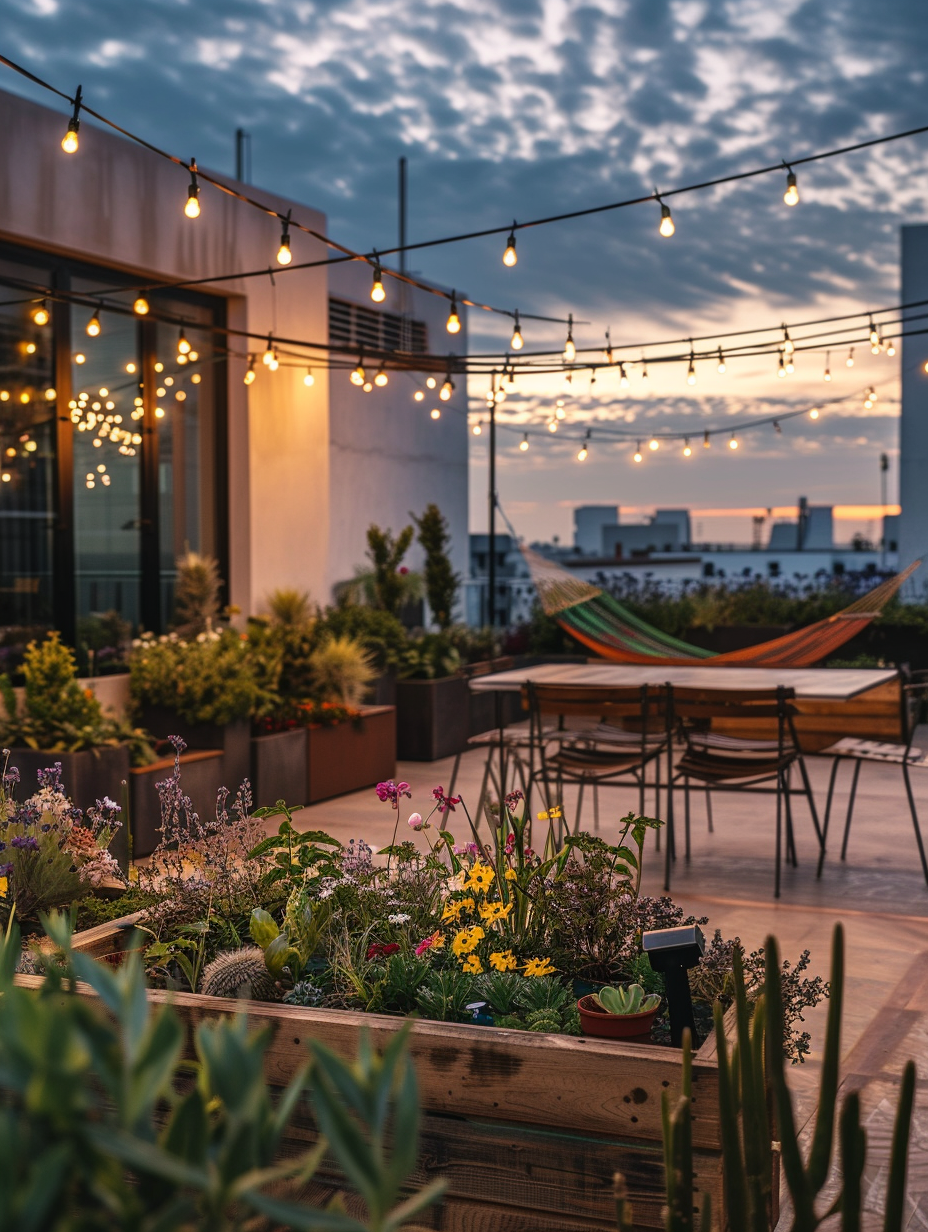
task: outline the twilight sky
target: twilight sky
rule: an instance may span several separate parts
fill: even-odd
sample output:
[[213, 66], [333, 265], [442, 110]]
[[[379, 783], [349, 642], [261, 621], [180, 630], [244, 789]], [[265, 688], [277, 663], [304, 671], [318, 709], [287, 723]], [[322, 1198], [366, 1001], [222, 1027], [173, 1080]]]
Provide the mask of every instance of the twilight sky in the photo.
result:
[[[396, 159], [409, 157], [411, 241], [572, 209], [803, 155], [928, 122], [928, 18], [917, 0], [590, 0], [404, 0], [319, 0], [3, 0], [2, 51], [71, 93], [80, 80], [89, 103], [141, 135], [208, 167], [231, 172], [235, 127], [253, 134], [253, 182], [325, 210], [332, 236], [363, 251], [396, 243]], [[608, 325], [616, 345], [822, 317], [899, 303], [899, 226], [926, 220], [927, 135], [801, 170], [799, 206], [784, 207], [781, 174], [673, 200], [676, 236], [660, 238], [653, 204], [521, 233], [517, 268], [503, 268], [499, 237], [412, 254], [411, 268], [492, 304], [590, 321], [574, 331], [578, 346], [599, 346]], [[857, 346], [853, 371], [845, 368], [846, 345], [831, 354], [832, 383], [822, 384], [825, 355], [802, 356], [787, 381], [777, 380], [775, 358], [732, 361], [722, 377], [707, 363], [690, 389], [683, 364], [633, 371], [626, 391], [614, 373], [577, 379], [561, 430], [517, 450], [522, 430], [501, 433], [499, 495], [517, 530], [531, 538], [569, 535], [574, 504], [618, 503], [633, 517], [658, 505], [691, 506], [705, 538], [749, 539], [751, 509], [790, 507], [801, 493], [814, 502], [863, 507], [879, 502], [878, 454], [891, 455], [889, 501], [895, 501], [899, 350], [894, 360]], [[596, 423], [621, 421], [635, 434], [723, 426], [859, 392], [871, 383], [881, 396], [870, 412], [856, 398], [818, 418], [745, 434], [733, 453], [721, 438], [686, 461], [676, 444], [633, 464], [634, 445], [596, 441]], [[508, 398], [502, 413], [515, 424], [544, 428], [562, 383], [550, 376]], [[486, 526], [486, 434], [472, 440], [472, 528]], [[471, 313], [471, 349], [500, 350], [510, 334], [503, 319]], [[526, 327], [526, 347], [563, 340], [561, 329]], [[838, 524], [840, 538], [859, 528], [877, 533], [872, 517], [861, 511]], [[50, 99], [2, 69], [0, 88]], [[481, 411], [487, 383], [471, 382], [472, 412]], [[577, 463], [578, 439], [592, 426], [590, 456]]]

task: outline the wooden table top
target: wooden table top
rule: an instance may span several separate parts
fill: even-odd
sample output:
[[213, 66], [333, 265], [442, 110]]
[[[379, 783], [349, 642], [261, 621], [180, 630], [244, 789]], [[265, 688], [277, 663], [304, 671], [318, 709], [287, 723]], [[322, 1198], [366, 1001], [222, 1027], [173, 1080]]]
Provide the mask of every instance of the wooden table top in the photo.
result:
[[736, 691], [781, 687], [793, 688], [796, 698], [831, 700], [847, 700], [896, 678], [896, 669], [774, 668], [644, 665], [627, 665], [605, 662], [585, 663], [548, 663], [475, 677], [470, 680], [470, 688], [476, 692], [516, 692], [528, 681], [546, 684], [600, 686], [604, 688], [670, 684], [676, 687], [707, 688]]

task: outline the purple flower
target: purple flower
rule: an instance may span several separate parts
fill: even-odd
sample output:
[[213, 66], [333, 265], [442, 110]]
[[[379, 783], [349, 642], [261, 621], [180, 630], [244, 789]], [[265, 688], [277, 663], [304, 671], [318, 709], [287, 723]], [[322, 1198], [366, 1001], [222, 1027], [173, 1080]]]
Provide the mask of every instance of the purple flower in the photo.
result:
[[8, 768], [3, 775], [3, 783], [11, 786], [20, 782], [20, 772], [18, 767], [13, 766]]
[[37, 772], [38, 783], [41, 788], [47, 788], [54, 791], [62, 792], [63, 790], [61, 779], [62, 769], [62, 762], [56, 762], [53, 766], [45, 769], [39, 769]]
[[16, 835], [11, 840], [11, 846], [15, 848], [23, 850], [36, 851], [39, 847], [38, 841], [34, 836], [28, 835]]
[[439, 813], [444, 813], [447, 811], [454, 811], [456, 805], [461, 803], [461, 797], [446, 796], [442, 785], [433, 789], [432, 794], [436, 802], [436, 807]]
[[11, 875], [13, 871], [13, 863], [8, 863], [0, 865], [0, 876], [7, 877]]
[[510, 811], [514, 809], [516, 805], [519, 801], [524, 799], [523, 793], [519, 790], [513, 790], [505, 796], [505, 805]]
[[395, 783], [392, 779], [378, 784], [375, 789], [378, 798], [383, 802], [390, 801], [392, 809], [398, 809], [398, 799], [403, 796], [411, 798], [410, 785], [406, 782]]

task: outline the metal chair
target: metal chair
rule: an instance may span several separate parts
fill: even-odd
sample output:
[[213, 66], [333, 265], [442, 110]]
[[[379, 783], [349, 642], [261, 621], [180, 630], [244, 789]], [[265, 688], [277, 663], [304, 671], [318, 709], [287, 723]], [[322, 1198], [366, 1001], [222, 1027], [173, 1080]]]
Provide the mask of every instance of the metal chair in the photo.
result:
[[835, 786], [839, 768], [843, 761], [853, 762], [853, 767], [840, 859], [845, 860], [861, 767], [865, 761], [898, 765], [901, 769], [924, 877], [928, 885], [928, 864], [910, 777], [911, 768], [928, 768], [928, 756], [922, 750], [913, 747], [917, 714], [910, 714], [910, 703], [921, 703], [928, 695], [928, 678], [903, 686], [903, 722], [907, 738], [904, 744], [888, 743], [851, 738], [845, 738], [820, 751], [820, 755], [834, 757], [831, 771], [822, 828], [822, 843], [816, 876], [821, 877], [826, 851], [826, 845]]
[[[502, 729], [496, 728], [468, 737], [466, 749], [458, 752], [455, 758], [448, 795], [453, 795], [463, 752], [477, 748], [486, 749], [487, 753], [483, 776], [474, 817], [481, 818], [489, 786], [501, 800], [518, 783], [527, 801], [530, 797], [533, 759], [533, 732], [530, 726], [512, 725]], [[542, 734], [542, 738], [557, 736], [557, 729], [549, 726]]]
[[[551, 783], [554, 778], [559, 798], [566, 783], [578, 785], [577, 809], [573, 830], [578, 832], [585, 787], [592, 786], [598, 827], [598, 788], [627, 786], [630, 778], [638, 787], [640, 813], [644, 813], [647, 767], [655, 766], [655, 791], [660, 794], [660, 758], [665, 751], [668, 755], [667, 772], [671, 774], [671, 734], [667, 686], [615, 687], [552, 685], [529, 682], [523, 691], [530, 710], [533, 745], [539, 755], [538, 769], [533, 768], [530, 783], [539, 782], [544, 792], [546, 809], [552, 807]], [[571, 731], [563, 723], [568, 718], [595, 719], [595, 724]], [[545, 735], [545, 717], [557, 717], [557, 730]], [[547, 751], [553, 741], [557, 746], [554, 752]], [[624, 725], [631, 722], [634, 730], [628, 730]]]
[[[670, 869], [676, 854], [672, 800], [674, 787], [682, 782], [685, 798], [685, 859], [690, 859], [690, 780], [695, 780], [708, 795], [714, 791], [776, 794], [775, 897], [780, 897], [783, 826], [785, 814], [786, 857], [795, 867], [798, 863], [793, 828], [791, 797], [798, 794], [807, 798], [820, 848], [823, 840], [808, 775], [794, 725], [793, 689], [782, 688], [755, 690], [694, 689], [678, 688], [672, 691], [672, 709], [685, 748], [674, 772], [668, 794], [667, 845], [665, 856], [665, 891], [670, 889]], [[712, 722], [717, 721], [740, 724], [776, 722], [777, 739], [722, 734], [711, 730]], [[802, 787], [792, 787], [789, 776], [795, 764], [802, 779]]]

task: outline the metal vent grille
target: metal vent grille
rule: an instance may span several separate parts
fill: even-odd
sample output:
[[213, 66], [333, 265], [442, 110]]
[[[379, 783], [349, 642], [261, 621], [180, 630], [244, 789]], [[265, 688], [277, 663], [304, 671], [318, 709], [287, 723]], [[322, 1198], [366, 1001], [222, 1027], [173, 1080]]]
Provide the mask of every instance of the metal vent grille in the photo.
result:
[[331, 345], [351, 349], [422, 354], [428, 353], [428, 337], [425, 323], [334, 298], [329, 298], [329, 341]]

